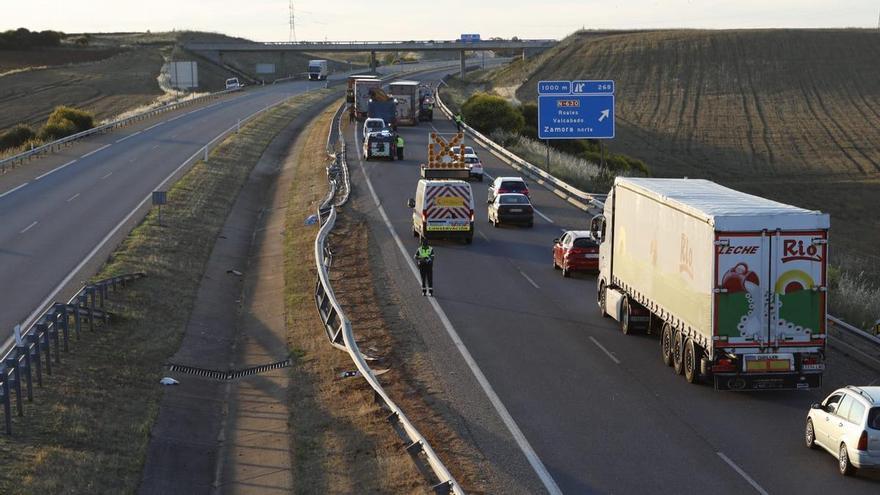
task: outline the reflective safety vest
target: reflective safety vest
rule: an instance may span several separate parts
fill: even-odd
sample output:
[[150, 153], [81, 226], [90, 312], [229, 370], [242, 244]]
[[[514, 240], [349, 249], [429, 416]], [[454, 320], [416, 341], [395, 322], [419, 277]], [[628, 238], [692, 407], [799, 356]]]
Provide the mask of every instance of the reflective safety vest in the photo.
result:
[[460, 114], [457, 114], [455, 117], [455, 122], [459, 123], [462, 122], [462, 118]]
[[397, 138], [397, 142], [396, 143], [398, 148], [403, 148], [405, 147], [404, 143], [404, 139], [402, 137], [398, 136]]
[[429, 261], [433, 255], [433, 248], [429, 246], [427, 248], [420, 246], [417, 251], [417, 258], [421, 261]]

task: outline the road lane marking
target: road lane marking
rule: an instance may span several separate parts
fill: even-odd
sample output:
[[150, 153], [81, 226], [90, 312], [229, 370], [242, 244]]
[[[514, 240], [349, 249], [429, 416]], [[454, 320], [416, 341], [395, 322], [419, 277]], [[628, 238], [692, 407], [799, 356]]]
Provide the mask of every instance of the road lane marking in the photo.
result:
[[148, 131], [164, 124], [165, 123], [164, 121], [155, 124], [145, 129], [144, 128], [144, 132]]
[[536, 282], [529, 277], [526, 273], [521, 270], [518, 270], [521, 275], [533, 286], [537, 289], [541, 289], [540, 288]]
[[151, 150], [154, 149], [160, 148], [158, 147], [161, 145], [158, 144], [154, 145], [151, 149]]
[[80, 157], [83, 158], [83, 159], [95, 154], [103, 150], [112, 146], [112, 144], [108, 144], [85, 154]]
[[481, 231], [478, 231], [478, 235], [479, 235], [483, 238], [488, 242], [491, 242], [489, 238]]
[[550, 218], [538, 210], [539, 209], [533, 207], [533, 211], [545, 220], [552, 224], [556, 223]]
[[[428, 301], [438, 316], [444, 328], [503, 422], [548, 492], [552, 495], [563, 495], [561, 490], [522, 432], [509, 412], [468, 350], [437, 300], [432, 297]], [[415, 280], [419, 281], [419, 274], [402, 241], [395, 231], [381, 203], [364, 166], [362, 157], [358, 153], [358, 162], [373, 200], [382, 219], [408, 266]], [[359, 149], [356, 129], [353, 131], [356, 149]]]
[[115, 141], [116, 143], [120, 143], [128, 139], [138, 135], [141, 134], [142, 131], [137, 131], [129, 135]]
[[67, 198], [66, 202], [70, 202], [74, 200], [81, 195], [79, 194], [81, 193], [76, 193], [68, 199]]
[[752, 478], [741, 468], [733, 461], [722, 452], [719, 451], [715, 453], [723, 460], [743, 478], [759, 493], [762, 495], [768, 495], [768, 492], [765, 490]]
[[102, 180], [107, 178], [111, 175], [112, 175], [113, 172], [112, 171], [110, 172], [105, 175], [101, 177]]
[[34, 221], [28, 226], [19, 232], [20, 234], [24, 234], [25, 233], [38, 224], [38, 221]]
[[21, 189], [29, 184], [29, 182], [26, 182], [12, 189], [1, 194], [0, 193], [0, 198], [2, 198], [17, 191]]
[[38, 176], [33, 180], [39, 180], [45, 177], [74, 163], [79, 160], [75, 159], [74, 159], [47, 172]]
[[183, 114], [176, 116], [170, 119], [166, 120], [166, 122], [171, 122], [176, 120], [180, 118], [185, 116], [187, 114]]
[[593, 337], [591, 336], [588, 338], [598, 347], [614, 362], [619, 365], [621, 362], [619, 359]]

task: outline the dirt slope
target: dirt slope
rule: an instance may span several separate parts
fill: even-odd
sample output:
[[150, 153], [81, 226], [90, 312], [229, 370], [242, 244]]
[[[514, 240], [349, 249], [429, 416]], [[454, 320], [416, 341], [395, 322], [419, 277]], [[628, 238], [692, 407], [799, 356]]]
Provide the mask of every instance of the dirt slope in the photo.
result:
[[871, 255], [880, 235], [867, 211], [880, 195], [880, 109], [880, 70], [876, 63], [880, 51], [880, 31], [854, 30], [775, 30], [667, 31], [601, 34], [587, 32], [575, 34], [541, 56], [504, 69], [496, 78], [496, 87], [517, 87], [516, 97], [523, 101], [534, 101], [537, 82], [542, 79], [612, 79], [616, 80], [618, 137], [610, 143], [611, 148], [646, 160], [655, 176], [707, 177], [743, 190], [806, 207], [820, 208], [831, 213], [837, 244]]

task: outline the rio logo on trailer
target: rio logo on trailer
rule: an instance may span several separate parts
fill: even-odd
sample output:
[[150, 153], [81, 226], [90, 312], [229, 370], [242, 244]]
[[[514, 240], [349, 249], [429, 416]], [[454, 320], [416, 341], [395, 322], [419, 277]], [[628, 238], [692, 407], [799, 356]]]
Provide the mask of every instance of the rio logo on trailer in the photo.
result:
[[803, 240], [785, 239], [783, 245], [783, 257], [781, 258], [783, 263], [798, 260], [820, 262], [822, 261], [817, 245], [811, 244], [805, 247]]

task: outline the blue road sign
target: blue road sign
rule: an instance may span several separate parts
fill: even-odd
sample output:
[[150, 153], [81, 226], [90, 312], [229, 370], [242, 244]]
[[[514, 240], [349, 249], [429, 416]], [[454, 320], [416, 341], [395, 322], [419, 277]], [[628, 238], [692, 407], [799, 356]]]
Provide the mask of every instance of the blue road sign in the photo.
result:
[[576, 80], [571, 82], [572, 94], [614, 94], [615, 85], [613, 80]]
[[538, 95], [560, 95], [564, 94], [566, 95], [571, 93], [571, 81], [539, 81], [538, 86]]
[[538, 95], [538, 139], [610, 139], [615, 137], [614, 104], [614, 94], [605, 94], [601, 95]]

